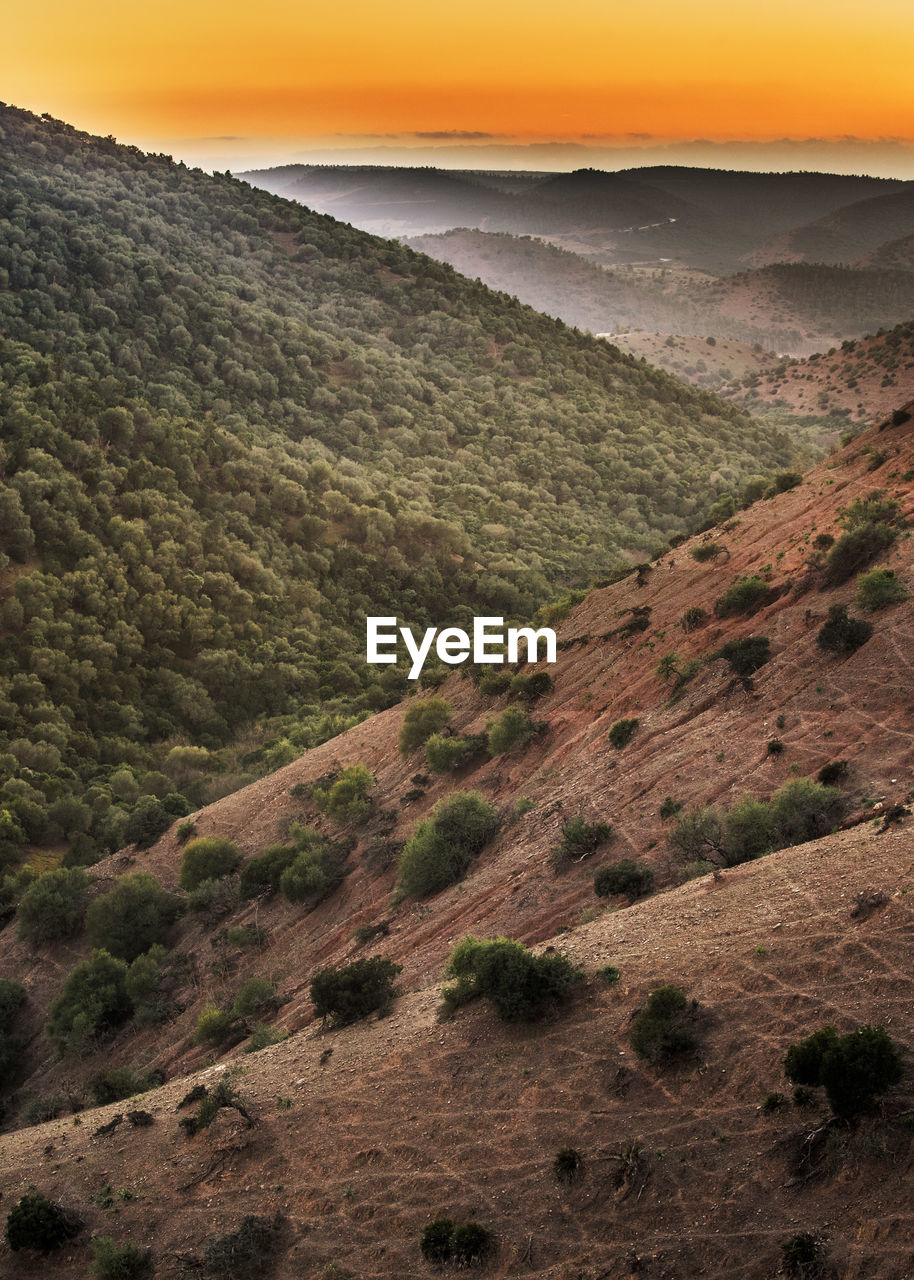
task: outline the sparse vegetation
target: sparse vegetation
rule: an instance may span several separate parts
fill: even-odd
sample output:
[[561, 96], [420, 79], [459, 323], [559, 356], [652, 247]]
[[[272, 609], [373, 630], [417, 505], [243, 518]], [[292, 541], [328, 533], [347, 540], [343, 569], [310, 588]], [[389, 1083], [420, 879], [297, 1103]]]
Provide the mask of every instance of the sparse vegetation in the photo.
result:
[[89, 1078], [88, 1087], [94, 1105], [103, 1106], [125, 1099], [146, 1091], [154, 1084], [149, 1074], [145, 1074], [125, 1066], [108, 1066], [97, 1071]]
[[139, 1280], [151, 1270], [150, 1253], [129, 1242], [119, 1244], [110, 1237], [99, 1236], [92, 1239], [93, 1258], [90, 1269], [93, 1280]]
[[770, 659], [770, 641], [765, 636], [749, 636], [741, 639], [727, 642], [711, 656], [724, 659], [729, 663], [734, 674], [740, 677], [748, 677], [765, 665]]
[[759, 575], [751, 575], [737, 579], [716, 601], [714, 612], [719, 617], [724, 618], [736, 615], [751, 615], [775, 598], [776, 594]]
[[487, 942], [467, 935], [454, 949], [445, 968], [445, 977], [457, 979], [455, 985], [442, 991], [446, 1008], [452, 1010], [481, 995], [491, 1000], [502, 1021], [524, 1021], [539, 1018], [568, 995], [581, 975], [565, 957], [552, 951], [537, 956], [520, 942], [502, 937]]
[[458, 880], [466, 871], [473, 859], [493, 836], [497, 828], [497, 817], [494, 808], [475, 791], [458, 791], [439, 802], [428, 819], [421, 821], [404, 847], [399, 862], [400, 885], [407, 896], [421, 898], [437, 892]]
[[817, 775], [817, 781], [826, 786], [831, 786], [845, 778], [849, 770], [849, 763], [842, 759], [828, 762], [820, 769]]
[[315, 786], [311, 793], [311, 801], [319, 811], [337, 822], [354, 821], [366, 818], [371, 811], [371, 803], [368, 796], [375, 779], [364, 764], [356, 764], [341, 770], [335, 780], [326, 786]]
[[292, 845], [274, 844], [264, 849], [263, 853], [252, 858], [242, 867], [239, 878], [239, 890], [242, 898], [249, 899], [265, 894], [278, 893], [282, 875], [295, 860], [298, 852]]
[[462, 737], [455, 735], [447, 736], [440, 734], [433, 734], [425, 744], [426, 758], [430, 769], [436, 773], [448, 773], [456, 770], [466, 763], [477, 753], [486, 749], [487, 739], [485, 735]]
[[785, 1273], [796, 1280], [816, 1280], [823, 1275], [825, 1262], [824, 1250], [820, 1241], [809, 1232], [800, 1232], [782, 1242], [781, 1247], [782, 1266]]
[[542, 728], [539, 724], [531, 720], [527, 712], [520, 708], [509, 706], [504, 710], [499, 718], [488, 726], [487, 735], [488, 752], [492, 756], [504, 754], [514, 747], [524, 745]]
[[583, 1173], [584, 1164], [582, 1155], [574, 1148], [564, 1147], [557, 1152], [553, 1161], [553, 1173], [557, 1180], [566, 1183], [571, 1183], [579, 1179]]
[[420, 1237], [420, 1248], [424, 1258], [428, 1261], [438, 1265], [449, 1263], [461, 1268], [481, 1264], [494, 1245], [494, 1239], [490, 1230], [477, 1222], [471, 1221], [458, 1225], [450, 1218], [439, 1218], [426, 1225]]
[[612, 825], [602, 822], [588, 823], [580, 815], [563, 823], [560, 842], [551, 853], [550, 860], [555, 871], [560, 872], [566, 869], [571, 862], [580, 861], [589, 856], [612, 838], [613, 830]]
[[208, 1240], [203, 1251], [204, 1269], [205, 1275], [228, 1280], [257, 1280], [266, 1274], [281, 1247], [281, 1220], [278, 1215], [271, 1219], [263, 1216], [247, 1215], [241, 1221], [236, 1231]]

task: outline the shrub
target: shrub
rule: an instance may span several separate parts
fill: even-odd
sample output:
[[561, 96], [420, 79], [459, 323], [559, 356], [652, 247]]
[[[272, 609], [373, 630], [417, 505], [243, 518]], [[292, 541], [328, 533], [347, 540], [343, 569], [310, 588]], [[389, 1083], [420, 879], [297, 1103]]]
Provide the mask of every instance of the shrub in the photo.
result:
[[775, 598], [776, 593], [756, 574], [737, 579], [717, 600], [714, 611], [717, 616], [722, 618], [742, 614], [751, 615]]
[[78, 1234], [83, 1229], [84, 1223], [75, 1213], [64, 1209], [39, 1192], [33, 1192], [22, 1197], [10, 1212], [7, 1218], [5, 1233], [10, 1249], [15, 1252], [24, 1249], [34, 1250], [46, 1254], [58, 1248]]
[[426, 758], [430, 769], [436, 773], [446, 773], [458, 769], [478, 750], [479, 742], [473, 737], [448, 736], [433, 734], [426, 743]]
[[713, 559], [723, 553], [723, 547], [718, 543], [712, 541], [700, 543], [690, 548], [689, 554], [699, 563], [703, 563]]
[[898, 1049], [882, 1027], [864, 1026], [844, 1036], [839, 1036], [834, 1027], [826, 1026], [805, 1040], [790, 1047], [784, 1061], [785, 1073], [792, 1083], [808, 1086], [823, 1086], [835, 1116], [842, 1120], [851, 1120], [871, 1106], [875, 1098], [900, 1080], [903, 1073], [903, 1065]]
[[824, 1255], [821, 1243], [810, 1232], [802, 1232], [790, 1237], [781, 1244], [782, 1265], [785, 1274], [798, 1280], [815, 1280], [824, 1273]]
[[502, 1021], [535, 1020], [567, 996], [580, 974], [565, 957], [553, 952], [536, 955], [518, 941], [502, 937], [487, 942], [467, 935], [453, 950], [445, 970], [445, 976], [458, 979], [456, 985], [443, 991], [445, 1004], [453, 1008], [481, 995], [490, 999]]
[[748, 677], [768, 662], [770, 658], [770, 642], [766, 636], [750, 636], [743, 639], [727, 642], [711, 656], [726, 659], [735, 675], [742, 677]]
[[287, 1034], [279, 1031], [267, 1025], [258, 1023], [251, 1028], [250, 1038], [243, 1048], [244, 1052], [248, 1054], [258, 1052], [267, 1047], [280, 1043], [288, 1038]]
[[535, 671], [530, 673], [520, 672], [510, 677], [509, 687], [511, 694], [530, 702], [534, 701], [553, 689], [554, 683], [551, 675], [545, 671]]
[[317, 1015], [325, 1019], [332, 1018], [341, 1026], [366, 1016], [374, 1010], [385, 1011], [393, 996], [394, 981], [403, 968], [384, 956], [357, 960], [344, 968], [327, 967], [315, 973], [310, 983], [310, 994]]
[[150, 1269], [150, 1253], [130, 1243], [118, 1244], [110, 1237], [100, 1236], [92, 1239], [93, 1259], [90, 1269], [93, 1280], [137, 1280]]
[[697, 1003], [689, 1000], [684, 991], [676, 985], [670, 984], [653, 991], [646, 1004], [634, 1018], [630, 1034], [631, 1044], [638, 1056], [658, 1065], [693, 1052], [698, 1046], [698, 1037], [696, 1025]]
[[295, 859], [280, 876], [280, 890], [286, 900], [293, 903], [301, 903], [322, 897], [328, 889], [328, 878], [318, 854], [313, 853], [296, 853]]
[[517, 707], [509, 706], [503, 712], [499, 718], [488, 726], [487, 737], [488, 751], [491, 756], [504, 754], [515, 746], [525, 744], [536, 734], [537, 728], [525, 711]]
[[557, 1180], [568, 1183], [572, 1182], [579, 1178], [583, 1171], [583, 1159], [579, 1152], [573, 1148], [565, 1147], [557, 1152], [553, 1161], [553, 1172]]
[[142, 872], [121, 876], [109, 891], [94, 899], [86, 914], [86, 928], [92, 946], [128, 962], [166, 940], [170, 928], [181, 912], [181, 903], [175, 896], [166, 892], [152, 875]]
[[364, 764], [357, 764], [342, 769], [336, 779], [326, 787], [315, 786], [311, 793], [311, 800], [319, 811], [338, 823], [367, 817], [371, 810], [371, 803], [367, 796], [375, 779]]
[[613, 965], [605, 965], [595, 972], [608, 986], [613, 986], [619, 982], [621, 975], [620, 969]]
[[854, 603], [857, 607], [872, 611], [876, 611], [907, 599], [909, 594], [906, 588], [896, 577], [891, 569], [877, 568], [857, 576], [857, 592]]
[[707, 620], [707, 613], [701, 606], [691, 606], [685, 612], [680, 620], [680, 624], [684, 632], [689, 633], [700, 627]]
[[174, 820], [174, 815], [153, 795], [142, 795], [138, 799], [127, 820], [123, 834], [125, 844], [133, 844], [140, 849], [148, 848], [167, 830]]
[[60, 1054], [84, 1049], [91, 1040], [110, 1032], [129, 1018], [133, 1010], [126, 988], [127, 964], [102, 950], [93, 951], [90, 958], [77, 964], [66, 979], [60, 993], [51, 1006], [47, 1032], [52, 1043]]
[[784, 741], [777, 737], [774, 737], [768, 740], [766, 748], [766, 754], [770, 756], [778, 756], [784, 753], [785, 747]]
[[452, 1257], [452, 1242], [455, 1225], [452, 1219], [446, 1218], [439, 1218], [426, 1225], [422, 1232], [420, 1239], [420, 1249], [426, 1260], [434, 1264], [443, 1264], [450, 1261]]
[[570, 862], [583, 860], [612, 837], [613, 829], [611, 825], [603, 822], [586, 823], [581, 815], [566, 821], [562, 827], [562, 839], [553, 851], [550, 858], [554, 869], [558, 872], [567, 867]]
[[772, 496], [786, 492], [800, 485], [802, 481], [802, 475], [798, 473], [786, 471], [777, 474], [774, 479], [767, 496]]
[[734, 866], [759, 857], [771, 850], [775, 843], [773, 820], [769, 805], [750, 797], [744, 797], [730, 808], [725, 815], [723, 848], [725, 865]]
[[439, 732], [449, 721], [452, 713], [450, 705], [442, 698], [434, 697], [416, 702], [407, 709], [399, 732], [398, 745], [401, 754], [407, 755], [423, 746], [432, 735]]
[[140, 1026], [148, 1026], [168, 1018], [174, 1011], [175, 1006], [170, 998], [170, 992], [176, 980], [175, 967], [166, 948], [160, 945], [155, 945], [132, 961], [126, 974], [126, 992], [133, 1006], [135, 1023]]
[[438, 891], [453, 883], [463, 875], [473, 859], [493, 836], [497, 828], [497, 818], [494, 808], [475, 791], [459, 791], [438, 802], [429, 818], [420, 822], [404, 847], [399, 862], [400, 881], [404, 892], [410, 897], [419, 898]]
[[678, 814], [682, 808], [681, 802], [675, 801], [671, 796], [667, 796], [661, 804], [659, 811], [659, 815], [662, 821], [667, 821]]
[[52, 1094], [52, 1095], [34, 1098], [24, 1105], [21, 1113], [23, 1123], [28, 1126], [34, 1126], [48, 1122], [56, 1118], [66, 1105], [66, 1098], [61, 1094]]
[[207, 1092], [205, 1090], [194, 1115], [190, 1136], [210, 1126], [220, 1111], [225, 1108], [234, 1108], [242, 1115], [249, 1118], [240, 1098], [230, 1079], [223, 1076], [213, 1088]]
[[623, 859], [613, 863], [604, 865], [597, 870], [594, 877], [594, 889], [597, 896], [604, 897], [625, 894], [631, 902], [650, 893], [654, 884], [654, 873], [650, 868], [642, 866], [630, 859]]
[[187, 895], [186, 906], [188, 911], [201, 915], [208, 926], [229, 914], [237, 908], [240, 896], [237, 884], [227, 877], [220, 879], [206, 879]]
[[725, 839], [725, 817], [722, 811], [715, 806], [703, 806], [679, 815], [669, 837], [669, 843], [685, 857], [691, 860], [705, 860], [709, 854], [717, 855], [718, 859], [724, 857]]
[[784, 784], [774, 795], [771, 802], [771, 812], [777, 848], [795, 845], [829, 834], [839, 823], [846, 809], [846, 802], [838, 788], [821, 786], [808, 777], [797, 777]]
[[491, 1231], [477, 1222], [471, 1221], [458, 1225], [450, 1218], [439, 1218], [426, 1225], [420, 1236], [420, 1248], [424, 1258], [434, 1264], [452, 1263], [459, 1267], [478, 1265], [491, 1250], [493, 1245], [493, 1237]]
[[279, 1217], [272, 1219], [248, 1214], [241, 1221], [237, 1230], [207, 1242], [204, 1248], [204, 1265], [207, 1274], [232, 1280], [256, 1280], [265, 1273], [279, 1249], [281, 1225]]
[[479, 681], [478, 688], [479, 693], [484, 696], [499, 696], [509, 691], [511, 687], [512, 677], [510, 671], [492, 671], [482, 676]]
[[828, 619], [817, 634], [817, 643], [824, 651], [836, 653], [850, 653], [863, 645], [871, 637], [873, 630], [872, 624], [865, 620], [849, 618], [846, 605], [836, 604], [829, 609]]
[[848, 761], [842, 760], [831, 761], [822, 766], [817, 775], [817, 781], [826, 786], [834, 784], [847, 776], [849, 768]]
[[620, 750], [626, 746], [631, 739], [640, 722], [637, 718], [630, 718], [617, 720], [611, 727], [608, 732], [609, 741], [614, 748]]
[[176, 831], [176, 835], [178, 840], [183, 843], [187, 841], [195, 832], [196, 828], [194, 820], [190, 819], [186, 819], [178, 824]]
[[263, 853], [252, 858], [244, 865], [240, 873], [239, 886], [241, 896], [247, 900], [263, 894], [271, 894], [278, 891], [282, 874], [295, 860], [299, 852], [291, 845], [275, 844], [267, 847]]
[[94, 1106], [103, 1106], [125, 1099], [146, 1091], [153, 1086], [153, 1079], [148, 1075], [142, 1074], [126, 1066], [109, 1066], [96, 1072], [89, 1078], [88, 1087]]
[[235, 1023], [230, 1011], [222, 1009], [211, 1003], [207, 1003], [199, 1015], [195, 1027], [194, 1040], [196, 1044], [214, 1047], [224, 1042], [235, 1030]]
[[246, 1019], [256, 1014], [276, 1007], [275, 984], [266, 978], [255, 976], [245, 981], [236, 994], [231, 1012], [234, 1019]]
[[858, 573], [891, 546], [897, 538], [896, 530], [885, 523], [867, 520], [842, 534], [829, 551], [826, 559], [825, 572], [825, 583], [830, 586], [839, 585]]
[[89, 882], [84, 872], [79, 868], [52, 870], [29, 885], [20, 899], [17, 911], [19, 937], [31, 945], [38, 945], [71, 937], [82, 928], [89, 891]]
[[187, 844], [182, 857], [179, 882], [182, 889], [190, 891], [198, 887], [204, 880], [221, 878], [232, 873], [238, 865], [240, 854], [235, 844], [226, 839], [218, 837], [198, 837]]

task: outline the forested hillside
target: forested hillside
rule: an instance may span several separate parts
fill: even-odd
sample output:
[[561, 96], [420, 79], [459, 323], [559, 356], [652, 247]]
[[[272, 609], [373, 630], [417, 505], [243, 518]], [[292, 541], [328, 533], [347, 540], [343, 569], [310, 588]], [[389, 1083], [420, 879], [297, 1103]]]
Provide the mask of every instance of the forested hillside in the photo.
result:
[[82, 861], [151, 833], [202, 799], [211, 799], [399, 695], [398, 677], [368, 675], [362, 656], [365, 612], [396, 612], [413, 626], [484, 612], [528, 613], [562, 580], [601, 575], [624, 555], [640, 559], [748, 473], [777, 469], [789, 461], [789, 442], [731, 408], [396, 244], [380, 241], [223, 175], [210, 175], [4, 107], [0, 111], [0, 475], [0, 669], [2, 858], [15, 859], [23, 844], [51, 844]]

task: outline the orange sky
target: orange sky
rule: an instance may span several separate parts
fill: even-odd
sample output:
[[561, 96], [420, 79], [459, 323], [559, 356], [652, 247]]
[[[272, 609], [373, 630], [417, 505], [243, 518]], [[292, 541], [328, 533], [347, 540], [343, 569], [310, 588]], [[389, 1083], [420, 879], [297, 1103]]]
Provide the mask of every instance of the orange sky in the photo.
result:
[[296, 146], [341, 139], [444, 132], [492, 134], [501, 139], [575, 139], [587, 135], [649, 134], [664, 139], [888, 137], [914, 139], [914, 9], [909, 0], [776, 0], [772, 3], [666, 0], [468, 0], [428, 5], [411, 0], [261, 0], [256, 4], [217, 0], [50, 0], [4, 0], [5, 96], [11, 103], [51, 113], [85, 128], [180, 154], [180, 143], [211, 139], [294, 141]]

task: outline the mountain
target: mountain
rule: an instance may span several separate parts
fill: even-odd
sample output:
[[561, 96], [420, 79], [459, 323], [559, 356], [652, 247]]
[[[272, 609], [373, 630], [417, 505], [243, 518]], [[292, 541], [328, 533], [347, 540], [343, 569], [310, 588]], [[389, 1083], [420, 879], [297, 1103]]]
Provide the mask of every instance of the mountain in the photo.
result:
[[[0, 930], [3, 972], [26, 986], [0, 1166], [4, 1209], [33, 1188], [80, 1214], [86, 1228], [53, 1256], [56, 1275], [84, 1276], [91, 1234], [150, 1247], [161, 1274], [231, 1274], [239, 1256], [278, 1274], [425, 1275], [419, 1237], [432, 1219], [479, 1220], [495, 1237], [485, 1274], [715, 1277], [776, 1275], [787, 1247], [811, 1249], [842, 1275], [900, 1279], [909, 1267], [912, 1080], [910, 850], [912, 551], [914, 420], [909, 403], [865, 436], [642, 569], [548, 613], [559, 634], [552, 689], [501, 692], [457, 673], [194, 815], [195, 834], [235, 841], [247, 865], [268, 846], [302, 838], [296, 820], [345, 856], [336, 884], [295, 902], [268, 892], [240, 904], [225, 879], [169, 929], [172, 984], [163, 1007], [55, 1057], [41, 1029], [67, 971], [90, 950], [85, 933], [36, 946]], [[442, 968], [465, 934], [509, 936], [580, 967], [584, 976], [540, 1022], [501, 1022], [487, 1001], [473, 1000], [440, 1020]], [[794, 1088], [783, 1072], [786, 1050], [827, 1025], [846, 1035], [866, 1025], [883, 1025], [909, 1070], [861, 1117], [837, 1124], [820, 1088]], [[403, 848], [443, 799], [470, 788], [498, 811], [499, 825], [451, 884], [420, 897], [394, 893]], [[403, 724], [434, 697], [446, 701], [452, 740], [483, 731], [512, 705], [540, 722], [533, 736], [498, 755], [472, 754], [456, 773], [433, 774], [423, 749], [397, 749]], [[381, 955], [403, 966], [387, 1016], [322, 1028], [308, 993], [316, 970]], [[651, 993], [672, 983], [686, 993], [691, 1053], [665, 1060], [640, 1055], [631, 1035]], [[171, 829], [146, 854], [129, 848], [93, 868], [95, 896], [140, 869], [177, 894], [186, 836]], [[167, 1076], [138, 1096], [79, 1111], [95, 1072], [122, 1066]], [[654, 874], [653, 890], [639, 900], [594, 895], [594, 869], [626, 857]], [[267, 1047], [246, 1055], [238, 1047], [254, 1021], [238, 1016], [209, 1047], [199, 1035], [234, 1007], [260, 989]], [[362, 765], [371, 774], [370, 809], [350, 817], [326, 803], [343, 770]], [[215, 1089], [230, 1102], [194, 1132], [191, 1088]], [[0, 1275], [28, 1275], [47, 1265], [2, 1253]], [[566, 1183], [553, 1170], [561, 1150], [580, 1157]], [[875, 565], [891, 570], [859, 584], [855, 571]], [[737, 669], [753, 636], [756, 664]], [[23, 1110], [34, 1116], [54, 1117], [21, 1129]], [[831, 791], [811, 781], [827, 765]], [[614, 729], [631, 720], [627, 743]], [[563, 839], [575, 852], [554, 858]]]
[[[867, 203], [902, 217], [908, 185], [894, 180], [810, 173], [762, 174], [668, 166], [613, 172], [585, 169], [565, 174], [529, 174], [512, 181], [479, 173], [389, 167], [289, 165], [240, 175], [252, 183], [379, 234], [409, 237], [462, 228], [542, 237], [610, 266], [633, 264], [658, 266], [665, 262], [720, 274], [776, 260], [766, 254], [778, 238], [810, 231], [813, 245], [821, 221], [825, 242], [831, 243], [830, 217], [858, 220]], [[851, 261], [853, 257], [835, 259], [814, 252], [809, 261]], [[870, 218], [874, 225], [891, 224], [884, 212]]]
[[909, 235], [914, 219], [914, 184], [907, 183], [897, 189], [850, 203], [772, 240], [754, 253], [752, 260], [757, 265], [787, 261], [799, 261], [845, 265], [877, 251], [883, 246]]
[[800, 360], [782, 360], [734, 378], [726, 393], [757, 411], [765, 406], [786, 406], [798, 413], [821, 415], [841, 412], [852, 422], [869, 425], [883, 418], [895, 402], [914, 398], [914, 323], [906, 323], [857, 340], [846, 340], [838, 348]]

